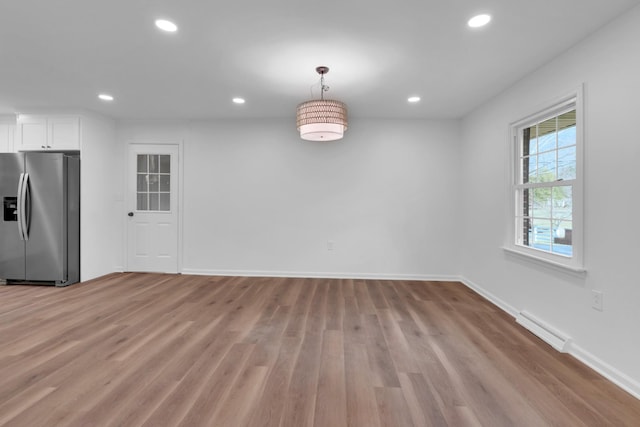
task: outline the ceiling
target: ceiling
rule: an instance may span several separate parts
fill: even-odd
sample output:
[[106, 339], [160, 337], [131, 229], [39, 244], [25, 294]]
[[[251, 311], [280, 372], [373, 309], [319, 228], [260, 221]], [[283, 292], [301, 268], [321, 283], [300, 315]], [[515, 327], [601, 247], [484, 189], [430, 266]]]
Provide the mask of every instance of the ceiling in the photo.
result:
[[[87, 109], [118, 119], [182, 119], [294, 117], [297, 103], [319, 97], [317, 65], [331, 67], [325, 81], [331, 88], [325, 96], [347, 102], [351, 117], [427, 118], [460, 118], [617, 16], [638, 4], [640, 0], [327, 0], [322, 2], [303, 0], [240, 0], [228, 1], [182, 0], [115, 0], [103, 1], [71, 0], [8, 0], [0, 2], [0, 114], [46, 109]], [[465, 22], [479, 12], [490, 13], [494, 19], [486, 28], [470, 29]], [[160, 32], [153, 24], [157, 18], [170, 18], [180, 29], [174, 34]], [[108, 103], [96, 98], [101, 91], [112, 94], [116, 100]], [[419, 95], [423, 99], [414, 105], [406, 102], [409, 95]], [[246, 98], [246, 103], [238, 106], [230, 101], [235, 96]]]

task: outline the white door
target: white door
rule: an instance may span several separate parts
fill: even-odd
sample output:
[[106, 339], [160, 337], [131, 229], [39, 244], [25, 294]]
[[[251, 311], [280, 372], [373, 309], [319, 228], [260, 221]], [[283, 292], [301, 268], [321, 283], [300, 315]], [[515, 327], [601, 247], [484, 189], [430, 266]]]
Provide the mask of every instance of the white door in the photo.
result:
[[128, 150], [128, 193], [127, 197], [128, 215], [127, 236], [128, 241], [127, 270], [132, 271], [178, 273], [178, 183], [179, 149], [177, 145], [130, 144]]

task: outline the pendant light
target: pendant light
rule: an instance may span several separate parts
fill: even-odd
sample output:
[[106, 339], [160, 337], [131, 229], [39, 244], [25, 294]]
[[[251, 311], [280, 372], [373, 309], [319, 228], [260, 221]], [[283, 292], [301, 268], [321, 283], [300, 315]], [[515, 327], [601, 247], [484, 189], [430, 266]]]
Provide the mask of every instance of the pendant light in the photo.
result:
[[324, 99], [324, 92], [328, 91], [329, 87], [324, 84], [324, 76], [328, 73], [329, 68], [325, 66], [320, 66], [315, 69], [321, 77], [320, 83], [321, 87], [321, 99], [307, 101], [302, 103], [297, 106], [297, 128], [302, 139], [314, 141], [329, 141], [341, 139], [345, 130], [347, 129], [347, 110], [346, 105], [342, 102], [335, 100]]

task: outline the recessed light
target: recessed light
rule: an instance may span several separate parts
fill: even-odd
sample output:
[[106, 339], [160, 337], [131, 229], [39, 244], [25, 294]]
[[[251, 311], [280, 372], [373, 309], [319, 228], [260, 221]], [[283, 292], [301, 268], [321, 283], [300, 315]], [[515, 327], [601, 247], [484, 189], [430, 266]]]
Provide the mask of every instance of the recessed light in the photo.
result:
[[176, 32], [177, 30], [177, 25], [174, 23], [168, 20], [160, 19], [155, 20], [155, 25], [160, 29], [167, 32]]
[[487, 14], [480, 14], [471, 18], [468, 22], [468, 26], [472, 28], [477, 28], [482, 27], [488, 24], [491, 20], [491, 16]]
[[236, 97], [232, 99], [233, 102], [237, 104], [243, 104], [245, 103], [245, 99], [238, 97]]
[[98, 95], [98, 98], [104, 101], [113, 101], [114, 99], [115, 98], [111, 95], [104, 93], [102, 93]]
[[410, 103], [416, 103], [420, 101], [422, 99], [418, 96], [412, 96], [407, 99], [407, 101]]

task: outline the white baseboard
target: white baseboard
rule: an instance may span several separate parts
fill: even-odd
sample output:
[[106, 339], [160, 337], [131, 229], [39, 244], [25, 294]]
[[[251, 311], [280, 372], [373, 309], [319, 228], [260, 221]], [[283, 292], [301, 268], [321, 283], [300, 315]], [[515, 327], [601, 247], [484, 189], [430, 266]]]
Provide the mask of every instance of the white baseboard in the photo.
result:
[[221, 276], [260, 277], [311, 278], [348, 279], [387, 280], [406, 280], [429, 281], [459, 281], [459, 276], [453, 275], [400, 274], [374, 273], [356, 273], [314, 272], [281, 271], [263, 270], [224, 270], [194, 269], [186, 268], [182, 270], [182, 274]]
[[[583, 363], [636, 398], [640, 400], [640, 383], [622, 372], [601, 360], [582, 348], [573, 341], [570, 340], [565, 349], [568, 353]], [[516, 319], [521, 311], [495, 296], [477, 284], [463, 277], [459, 277], [458, 280], [477, 293]], [[538, 336], [554, 347], [554, 345], [543, 337], [539, 335]]]
[[519, 310], [487, 291], [483, 288], [475, 283], [466, 278], [462, 277], [458, 277], [458, 281], [459, 281], [487, 300], [515, 318], [518, 316]]
[[574, 357], [600, 374], [636, 398], [640, 400], [640, 383], [622, 372], [594, 356], [574, 343], [571, 343], [569, 353]]

